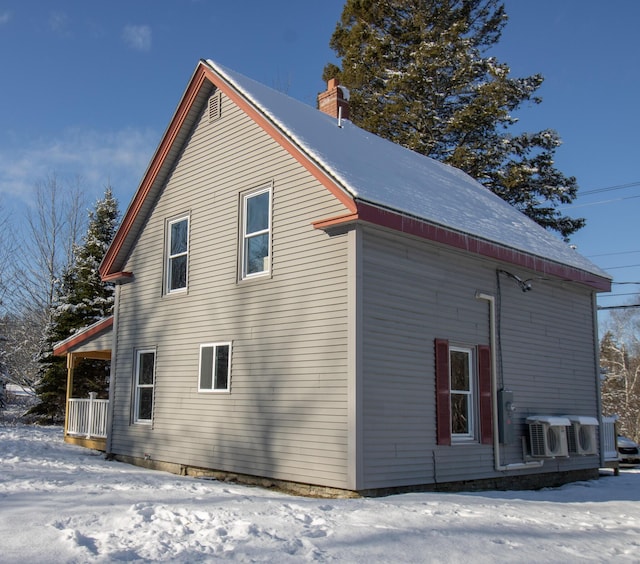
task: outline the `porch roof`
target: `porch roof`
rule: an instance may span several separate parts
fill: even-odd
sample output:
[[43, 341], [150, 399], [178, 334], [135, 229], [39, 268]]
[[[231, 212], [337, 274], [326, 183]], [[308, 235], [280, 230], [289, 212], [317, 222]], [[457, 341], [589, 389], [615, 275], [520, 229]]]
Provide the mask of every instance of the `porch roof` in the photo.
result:
[[[73, 352], [80, 347], [89, 343], [93, 340], [100, 336], [104, 336], [113, 331], [113, 316], [101, 319], [79, 331], [66, 339], [55, 344], [53, 350], [53, 354], [57, 356], [62, 356], [68, 353]], [[97, 350], [110, 350], [110, 347], [100, 346]]]

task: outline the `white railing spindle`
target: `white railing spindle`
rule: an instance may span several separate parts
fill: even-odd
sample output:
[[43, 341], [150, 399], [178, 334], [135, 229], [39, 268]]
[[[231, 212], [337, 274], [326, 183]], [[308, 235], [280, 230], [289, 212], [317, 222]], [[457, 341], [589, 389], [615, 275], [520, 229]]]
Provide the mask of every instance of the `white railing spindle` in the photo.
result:
[[108, 400], [96, 399], [97, 394], [91, 391], [89, 399], [69, 398], [69, 410], [67, 428], [67, 435], [83, 435], [87, 438], [106, 438], [106, 424], [108, 404]]

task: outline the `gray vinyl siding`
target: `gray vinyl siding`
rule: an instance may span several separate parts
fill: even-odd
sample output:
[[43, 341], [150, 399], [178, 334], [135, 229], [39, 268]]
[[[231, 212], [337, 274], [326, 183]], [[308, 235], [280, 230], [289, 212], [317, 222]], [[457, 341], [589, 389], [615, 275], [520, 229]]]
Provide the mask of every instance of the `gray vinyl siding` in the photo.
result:
[[[490, 345], [489, 304], [474, 297], [478, 291], [499, 297], [502, 374], [498, 387], [513, 390], [517, 410], [518, 434], [528, 433], [524, 418], [536, 414], [573, 414], [597, 416], [593, 313], [590, 290], [559, 280], [532, 279], [533, 291], [523, 293], [514, 281], [501, 275], [499, 290], [495, 269], [504, 269], [526, 279], [535, 276], [523, 270], [476, 257], [435, 244], [371, 228], [364, 230], [362, 272], [363, 312], [363, 485], [364, 489], [489, 478], [504, 474], [494, 470], [493, 445], [473, 444], [436, 445], [434, 338], [448, 339], [452, 345]], [[545, 461], [543, 468], [526, 471], [539, 472], [598, 467], [598, 456], [589, 456]], [[501, 464], [523, 462], [523, 450], [520, 439], [514, 444], [501, 447]]]
[[[346, 211], [340, 203], [271, 138], [223, 96], [222, 119], [210, 124], [202, 113], [124, 268], [134, 273], [134, 281], [121, 287], [118, 320], [115, 398], [112, 448], [114, 453], [219, 470], [347, 488], [348, 419], [347, 344], [347, 235], [334, 237], [312, 227], [312, 222]], [[240, 193], [269, 185], [273, 187], [272, 273], [268, 276], [238, 282], [238, 262]], [[167, 220], [187, 214], [190, 219], [188, 290], [184, 293], [163, 295], [165, 225]], [[132, 384], [135, 349], [156, 349], [156, 378], [153, 426], [131, 425]], [[231, 393], [198, 393], [199, 344], [216, 342], [232, 342]]]
[[110, 327], [86, 340], [81, 344], [73, 348], [70, 352], [75, 353], [83, 353], [101, 351], [111, 351], [113, 335], [111, 326]]

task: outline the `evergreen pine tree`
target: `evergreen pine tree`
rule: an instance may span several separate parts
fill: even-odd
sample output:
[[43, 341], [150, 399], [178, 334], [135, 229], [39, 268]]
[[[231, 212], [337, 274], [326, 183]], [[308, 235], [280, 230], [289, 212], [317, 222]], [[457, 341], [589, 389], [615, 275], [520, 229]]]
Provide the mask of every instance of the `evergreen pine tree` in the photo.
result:
[[[102, 282], [99, 273], [99, 266], [115, 233], [119, 217], [118, 206], [111, 189], [107, 187], [103, 199], [98, 201], [94, 210], [89, 212], [89, 225], [83, 243], [75, 248], [72, 263], [66, 267], [57, 289], [57, 299], [51, 313], [51, 321], [47, 329], [40, 363], [42, 376], [35, 390], [40, 401], [29, 413], [39, 416], [43, 422], [59, 422], [64, 415], [66, 392], [67, 371], [65, 358], [52, 355], [54, 344], [70, 336], [77, 331], [111, 314], [113, 309], [114, 293], [113, 284]], [[89, 391], [95, 391], [104, 398], [108, 381], [108, 368], [103, 361], [84, 360], [75, 370], [74, 385], [74, 397], [84, 397]]]
[[544, 227], [558, 231], [565, 239], [584, 225], [584, 219], [573, 219], [559, 213], [558, 205], [571, 203], [576, 198], [577, 184], [575, 177], [567, 177], [554, 167], [554, 154], [561, 141], [554, 130], [514, 134], [506, 131], [518, 121], [511, 115], [524, 101], [538, 103], [542, 100], [534, 94], [544, 80], [539, 74], [524, 78], [511, 78], [508, 66], [487, 55], [487, 50], [498, 42], [507, 19], [503, 4], [498, 0], [347, 0], [329, 45], [341, 60], [342, 69], [330, 63], [325, 67], [323, 79], [336, 78], [350, 90], [350, 117], [356, 125], [420, 153], [462, 169], [498, 195]]

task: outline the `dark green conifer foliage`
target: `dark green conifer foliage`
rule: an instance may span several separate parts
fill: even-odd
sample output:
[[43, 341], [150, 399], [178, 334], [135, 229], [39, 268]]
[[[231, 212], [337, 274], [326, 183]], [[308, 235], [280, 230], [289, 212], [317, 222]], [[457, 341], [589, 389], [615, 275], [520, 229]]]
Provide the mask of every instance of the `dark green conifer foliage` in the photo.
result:
[[[42, 376], [36, 390], [40, 403], [29, 412], [39, 417], [42, 422], [60, 422], [64, 416], [67, 374], [66, 358], [53, 356], [52, 352], [54, 344], [70, 336], [77, 331], [112, 314], [114, 290], [113, 284], [102, 282], [98, 268], [115, 233], [119, 218], [118, 205], [109, 186], [105, 191], [104, 198], [98, 201], [94, 210], [89, 212], [88, 228], [82, 244], [74, 248], [74, 262], [67, 266], [58, 287], [57, 301], [53, 308], [43, 347], [44, 352], [40, 361]], [[99, 397], [107, 397], [109, 371], [107, 362], [85, 359], [74, 371], [74, 384], [73, 397], [86, 397], [90, 391], [98, 392]]]
[[342, 69], [329, 63], [322, 74], [325, 80], [335, 77], [350, 90], [350, 117], [356, 125], [420, 153], [462, 169], [488, 188], [544, 227], [559, 232], [565, 239], [584, 225], [584, 220], [563, 216], [557, 206], [571, 203], [577, 196], [576, 178], [566, 176], [554, 167], [554, 154], [561, 142], [554, 130], [513, 134], [509, 130], [518, 120], [511, 114], [524, 102], [538, 103], [542, 100], [534, 94], [544, 80], [539, 74], [524, 78], [511, 78], [509, 67], [486, 53], [497, 42], [508, 19], [500, 0], [348, 0], [330, 42], [330, 46], [341, 60]]

